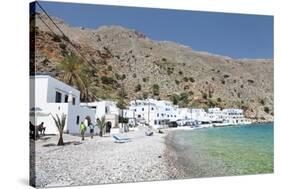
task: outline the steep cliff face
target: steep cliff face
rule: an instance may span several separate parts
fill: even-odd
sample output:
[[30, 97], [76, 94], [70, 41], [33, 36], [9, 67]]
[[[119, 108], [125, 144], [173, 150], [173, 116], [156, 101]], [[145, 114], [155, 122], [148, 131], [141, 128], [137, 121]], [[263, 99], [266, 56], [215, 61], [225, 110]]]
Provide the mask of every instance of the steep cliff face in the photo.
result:
[[[155, 41], [150, 39], [140, 32], [118, 26], [104, 26], [97, 29], [89, 29], [72, 27], [66, 24], [61, 20], [54, 18], [55, 22], [67, 36], [67, 38], [63, 37], [46, 16], [42, 14], [36, 14], [35, 51], [35, 58], [36, 72], [49, 72], [61, 80], [61, 71], [56, 68], [59, 62], [63, 61], [69, 52], [77, 53], [77, 49], [87, 60], [86, 68], [88, 67], [87, 77], [90, 96], [94, 96], [101, 99], [112, 99], [116, 100], [120, 99], [121, 92], [125, 92], [127, 101], [148, 96], [161, 99], [169, 99], [180, 106], [199, 107], [205, 107], [216, 106], [225, 108], [230, 107], [238, 107], [244, 109], [248, 117], [256, 117], [260, 119], [269, 121], [273, 119], [273, 60], [261, 59], [257, 60], [249, 59], [233, 59], [229, 57], [215, 55], [204, 52], [195, 51], [190, 47], [167, 41]], [[41, 21], [43, 20], [50, 27], [53, 32]], [[122, 85], [124, 90], [121, 91]]]

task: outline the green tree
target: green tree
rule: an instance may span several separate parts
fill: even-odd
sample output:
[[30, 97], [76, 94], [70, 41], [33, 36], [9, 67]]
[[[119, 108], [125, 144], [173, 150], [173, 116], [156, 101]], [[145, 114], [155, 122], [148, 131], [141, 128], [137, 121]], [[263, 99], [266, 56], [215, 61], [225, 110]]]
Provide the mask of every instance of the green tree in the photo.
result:
[[126, 79], [126, 75], [124, 74], [122, 74], [121, 79], [122, 80]]
[[193, 83], [194, 81], [195, 83], [195, 80], [192, 76], [191, 78], [190, 76], [189, 81]]
[[[124, 114], [123, 116], [124, 112], [124, 109], [126, 109], [126, 105], [127, 105], [125, 101], [123, 100], [125, 99], [121, 99], [117, 102], [117, 106], [120, 110], [121, 108], [121, 116], [120, 116], [122, 121], [123, 119], [124, 119]], [[124, 122], [123, 121], [120, 123], [122, 123], [122, 127], [123, 129], [123, 124]]]
[[177, 105], [180, 99], [179, 95], [175, 94], [173, 94], [170, 98], [170, 100], [174, 103], [172, 104]]
[[53, 37], [53, 41], [57, 42], [61, 42], [61, 37], [58, 35], [54, 34]]
[[98, 117], [97, 121], [97, 125], [100, 130], [100, 132], [99, 136], [102, 137], [105, 131], [106, 124], [105, 120], [105, 116], [102, 116], [100, 120]]
[[119, 99], [116, 105], [119, 109], [124, 110], [122, 109], [126, 109], [126, 107], [127, 103], [122, 99]]
[[73, 86], [77, 86], [81, 93], [81, 98], [87, 100], [89, 96], [88, 88], [85, 83], [86, 83], [85, 80], [83, 70], [85, 70], [86, 69], [84, 65], [83, 66], [83, 61], [74, 54], [72, 53], [69, 55], [61, 62], [59, 64], [57, 67], [61, 72], [62, 70], [62, 78], [64, 82], [68, 84]]
[[264, 111], [267, 113], [269, 113], [270, 110], [269, 107], [264, 107]]
[[112, 85], [116, 83], [116, 81], [111, 77], [106, 76], [102, 76], [101, 79], [102, 83], [108, 85]]
[[66, 45], [64, 43], [60, 43], [59, 46], [61, 49], [65, 50], [66, 49]]
[[109, 70], [107, 71], [112, 71], [112, 66], [110, 64], [107, 69]]
[[135, 91], [136, 92], [142, 91], [141, 90], [141, 85], [139, 83], [137, 86], [136, 84]]
[[207, 94], [203, 92], [202, 95], [203, 99], [207, 99], [208, 97], [208, 95]]
[[52, 117], [59, 132], [59, 140], [57, 145], [60, 146], [64, 145], [63, 138], [63, 133], [66, 121], [66, 115], [64, 114], [62, 114], [60, 118], [56, 113], [56, 117], [55, 118], [52, 114]]
[[259, 101], [261, 105], [265, 105], [265, 99], [259, 99]]
[[148, 93], [147, 92], [143, 92], [143, 96], [142, 94], [143, 99], [147, 99], [148, 97]]
[[[124, 116], [123, 115], [124, 109], [126, 109], [127, 104], [124, 99], [125, 99], [127, 95], [125, 91], [125, 89], [123, 84], [122, 82], [121, 90], [119, 96], [120, 94], [120, 98], [117, 104], [117, 106], [120, 110], [121, 108], [121, 114], [122, 120]], [[122, 123], [122, 129], [123, 127], [123, 121]]]
[[180, 94], [180, 100], [183, 101], [187, 101], [188, 99], [188, 94], [185, 92], [181, 93]]
[[152, 87], [153, 93], [154, 96], [158, 96], [160, 93], [160, 89], [158, 84], [154, 84]]

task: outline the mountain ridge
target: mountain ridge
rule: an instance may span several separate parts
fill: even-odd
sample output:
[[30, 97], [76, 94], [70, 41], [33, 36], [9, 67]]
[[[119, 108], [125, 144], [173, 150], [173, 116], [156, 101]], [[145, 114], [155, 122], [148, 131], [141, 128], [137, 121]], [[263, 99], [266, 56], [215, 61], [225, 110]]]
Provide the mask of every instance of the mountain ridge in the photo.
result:
[[[273, 59], [234, 59], [230, 57], [213, 54], [206, 52], [194, 51], [191, 47], [168, 41], [155, 41], [147, 37], [141, 32], [121, 26], [103, 26], [96, 29], [88, 29], [81, 27], [73, 27], [56, 18], [52, 17], [66, 35], [85, 57], [93, 64], [97, 71], [96, 76], [90, 76], [90, 91], [96, 95], [100, 99], [111, 99], [116, 100], [120, 99], [120, 91], [121, 85], [124, 85], [127, 94], [126, 101], [149, 96], [160, 99], [169, 99], [181, 106], [200, 107], [204, 108], [214, 106], [225, 108], [230, 107], [235, 107], [244, 109], [248, 117], [269, 121], [273, 120]], [[37, 55], [34, 62], [37, 72], [47, 72], [54, 73], [55, 77], [61, 79], [61, 73], [55, 66], [65, 58], [65, 52], [75, 51], [75, 49], [64, 40], [61, 35], [47, 17], [43, 13], [37, 13], [35, 18], [37, 31], [35, 38], [36, 44], [35, 54]], [[53, 35], [49, 28], [45, 26], [42, 20], [60, 37], [60, 42], [54, 42]], [[109, 84], [103, 83], [102, 77], [110, 77], [114, 82]], [[152, 93], [156, 84], [159, 88], [159, 95]], [[187, 96], [185, 99], [181, 96]], [[65, 45], [64, 49], [60, 48]]]

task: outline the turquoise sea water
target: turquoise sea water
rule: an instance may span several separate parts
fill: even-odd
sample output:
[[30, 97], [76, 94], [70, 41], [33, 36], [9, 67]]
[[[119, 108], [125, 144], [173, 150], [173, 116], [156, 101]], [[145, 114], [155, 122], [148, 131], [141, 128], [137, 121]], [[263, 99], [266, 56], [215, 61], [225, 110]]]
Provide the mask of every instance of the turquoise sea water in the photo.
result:
[[273, 123], [265, 124], [241, 126], [217, 128], [200, 129], [191, 131], [179, 130], [175, 130], [169, 134], [166, 141], [169, 149], [176, 153], [175, 158], [178, 166], [184, 170], [188, 177], [198, 177], [221, 176], [267, 173], [273, 173]]

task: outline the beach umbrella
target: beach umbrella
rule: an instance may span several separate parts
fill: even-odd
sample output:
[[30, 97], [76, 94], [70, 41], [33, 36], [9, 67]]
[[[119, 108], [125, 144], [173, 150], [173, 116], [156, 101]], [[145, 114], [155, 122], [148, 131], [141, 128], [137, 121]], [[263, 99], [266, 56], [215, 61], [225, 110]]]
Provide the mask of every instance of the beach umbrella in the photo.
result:
[[50, 115], [50, 113], [45, 112], [39, 107], [32, 107], [30, 110], [30, 117], [34, 117], [34, 123], [35, 121], [34, 125], [38, 125], [36, 124], [37, 120], [36, 118], [39, 117], [45, 117]]

